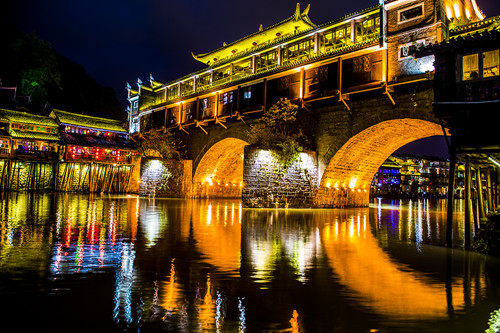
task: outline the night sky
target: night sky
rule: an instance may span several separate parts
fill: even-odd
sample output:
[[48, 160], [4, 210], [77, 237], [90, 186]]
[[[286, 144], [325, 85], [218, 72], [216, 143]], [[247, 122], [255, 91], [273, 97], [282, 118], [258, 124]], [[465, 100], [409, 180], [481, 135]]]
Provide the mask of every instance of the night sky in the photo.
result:
[[[294, 13], [297, 0], [255, 0], [251, 1], [227, 0], [196, 1], [190, 0], [175, 1], [169, 0], [90, 0], [81, 1], [61, 0], [38, 1], [33, 0], [6, 0], [0, 6], [0, 18], [16, 27], [23, 33], [36, 33], [40, 38], [49, 42], [56, 51], [83, 66], [101, 85], [113, 87], [122, 103], [126, 106], [126, 92], [125, 88], [127, 81], [134, 87], [138, 77], [147, 83], [150, 73], [160, 82], [167, 82], [206, 67], [192, 58], [191, 53], [204, 53], [221, 47], [223, 42], [229, 43], [258, 30], [260, 23], [265, 28], [290, 16]], [[325, 1], [313, 0], [300, 4], [303, 11], [310, 2], [309, 18], [316, 24], [321, 24], [362, 9], [378, 4], [378, 0]], [[500, 15], [500, 0], [476, 0], [487, 17]]]

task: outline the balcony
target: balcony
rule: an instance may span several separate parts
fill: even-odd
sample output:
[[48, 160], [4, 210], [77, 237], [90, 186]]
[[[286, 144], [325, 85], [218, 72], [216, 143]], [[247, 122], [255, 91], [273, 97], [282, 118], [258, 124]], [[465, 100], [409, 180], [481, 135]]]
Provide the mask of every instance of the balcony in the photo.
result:
[[133, 156], [121, 156], [119, 157], [111, 155], [105, 155], [83, 154], [72, 154], [68, 153], [66, 156], [66, 161], [70, 161], [91, 162], [99, 162], [123, 164], [129, 164], [133, 162]]
[[1, 147], [0, 148], [0, 156], [9, 156], [10, 154], [10, 150], [9, 148]]
[[19, 149], [15, 149], [13, 152], [12, 157], [24, 158], [28, 158], [43, 159], [56, 160], [58, 157], [58, 153], [56, 152], [42, 151], [35, 151]]

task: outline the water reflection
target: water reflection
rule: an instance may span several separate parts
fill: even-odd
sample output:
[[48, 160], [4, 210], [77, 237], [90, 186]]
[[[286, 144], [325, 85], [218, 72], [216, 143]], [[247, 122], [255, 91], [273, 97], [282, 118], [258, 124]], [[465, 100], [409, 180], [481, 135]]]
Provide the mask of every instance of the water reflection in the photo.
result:
[[[450, 280], [451, 295], [447, 295], [447, 287], [446, 282], [413, 269], [407, 264], [401, 263], [380, 247], [378, 241], [373, 235], [367, 223], [367, 210], [361, 210], [341, 221], [337, 219], [325, 225], [322, 234], [322, 242], [333, 269], [342, 284], [349, 288], [350, 294], [360, 304], [383, 316], [388, 320], [440, 320], [448, 317], [448, 311], [450, 307], [458, 311], [464, 309], [466, 300], [473, 303], [474, 295], [464, 295], [463, 278], [454, 277]], [[411, 230], [415, 230], [417, 241], [416, 250], [420, 252], [429, 251], [435, 259], [439, 259], [442, 263], [446, 262], [445, 252], [434, 248], [426, 248], [421, 244], [422, 234], [422, 219], [419, 212], [415, 222], [410, 224]], [[476, 292], [483, 293], [485, 289], [484, 281], [474, 279], [469, 287]]]
[[[135, 196], [117, 197], [97, 197], [78, 195], [47, 195], [15, 194], [1, 201], [0, 240], [0, 278], [35, 301], [42, 294], [37, 307], [37, 324], [58, 330], [52, 312], [65, 314], [70, 322], [82, 314], [60, 312], [61, 306], [80, 306], [88, 312], [97, 307], [101, 310], [93, 312], [93, 323], [109, 332], [131, 330], [186, 332], [309, 332], [313, 331], [370, 332], [423, 331], [431, 327], [437, 332], [480, 332], [486, 329], [489, 312], [500, 307], [497, 279], [498, 261], [457, 249], [452, 251], [429, 244], [444, 244], [446, 206], [425, 201], [375, 201], [370, 209], [308, 210], [243, 209], [238, 200], [179, 200], [141, 199]], [[0, 302], [11, 302], [13, 307], [25, 305], [21, 300], [9, 295], [6, 288], [0, 287]], [[454, 226], [455, 247], [462, 245], [463, 227], [458, 224]], [[26, 272], [38, 275], [36, 285]], [[81, 328], [92, 330], [90, 322]]]

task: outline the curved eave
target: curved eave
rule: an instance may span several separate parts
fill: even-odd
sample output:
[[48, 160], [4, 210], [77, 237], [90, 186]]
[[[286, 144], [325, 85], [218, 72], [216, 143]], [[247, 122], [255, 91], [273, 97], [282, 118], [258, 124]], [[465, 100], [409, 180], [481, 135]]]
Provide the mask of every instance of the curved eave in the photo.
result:
[[217, 63], [252, 49], [254, 48], [258, 48], [276, 39], [291, 35], [298, 31], [302, 32], [310, 30], [316, 27], [308, 17], [309, 5], [301, 15], [300, 10], [300, 6], [297, 4], [296, 12], [290, 17], [265, 29], [256, 32], [229, 44], [224, 44], [224, 46], [220, 48], [210, 52], [202, 54], [197, 54], [191, 53], [194, 59], [210, 66], [218, 65]]

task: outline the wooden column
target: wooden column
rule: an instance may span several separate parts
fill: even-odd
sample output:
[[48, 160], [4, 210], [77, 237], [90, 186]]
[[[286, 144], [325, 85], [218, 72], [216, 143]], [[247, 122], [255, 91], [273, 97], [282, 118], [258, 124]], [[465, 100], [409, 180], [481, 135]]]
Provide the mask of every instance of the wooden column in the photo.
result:
[[488, 208], [488, 212], [496, 210], [493, 204], [492, 193], [492, 187], [490, 170], [489, 167], [486, 171], [487, 183], [487, 193], [486, 191], [487, 196]]
[[305, 69], [302, 67], [300, 71], [300, 92], [301, 106], [303, 109], [304, 105], [305, 87]]
[[448, 187], [447, 213], [446, 236], [446, 247], [451, 248], [453, 244], [452, 225], [453, 227], [453, 209], [455, 186], [455, 180], [456, 158], [456, 152], [453, 137], [451, 137], [450, 154], [449, 178]]
[[[471, 202], [473, 214], [473, 220], [475, 228], [476, 231], [479, 225], [478, 220], [478, 199], [477, 190], [473, 185], [472, 179], [471, 180], [471, 192], [472, 190], [471, 196], [472, 194]], [[472, 178], [472, 174], [476, 172], [473, 170], [471, 165], [471, 178]]]
[[485, 209], [484, 204], [483, 189], [482, 182], [481, 171], [480, 167], [478, 167], [476, 173], [476, 179], [478, 195], [479, 213], [480, 220], [486, 217]]
[[267, 79], [264, 79], [263, 86], [264, 84], [263, 91], [263, 109], [264, 113], [266, 111], [267, 101]]
[[465, 167], [465, 191], [464, 195], [465, 203], [465, 216], [464, 220], [465, 226], [464, 225], [465, 241], [465, 248], [468, 249], [470, 248], [471, 236], [471, 207], [471, 172], [470, 161], [468, 156]]

